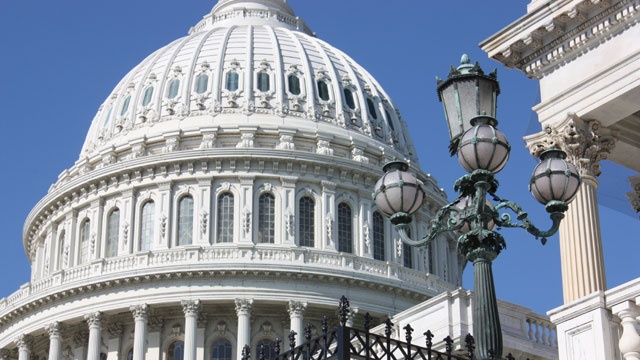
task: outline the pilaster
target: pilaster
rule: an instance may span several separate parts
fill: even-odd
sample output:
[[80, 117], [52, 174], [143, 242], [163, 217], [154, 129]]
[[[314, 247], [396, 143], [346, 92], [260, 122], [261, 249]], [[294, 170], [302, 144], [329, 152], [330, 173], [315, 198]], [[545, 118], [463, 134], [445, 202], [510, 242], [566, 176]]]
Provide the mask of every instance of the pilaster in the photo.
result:
[[281, 226], [284, 230], [283, 243], [291, 246], [295, 245], [296, 210], [295, 195], [297, 177], [281, 177], [282, 191], [282, 197], [281, 212], [284, 216], [280, 217], [282, 222]]
[[240, 231], [239, 242], [242, 244], [249, 244], [253, 243], [252, 238], [252, 231], [253, 191], [255, 177], [251, 176], [239, 176], [240, 184], [239, 208], [240, 210]]
[[336, 232], [334, 230], [334, 223], [336, 220], [336, 206], [335, 201], [336, 191], [336, 184], [328, 181], [322, 181], [322, 217], [323, 221], [322, 242], [321, 249], [326, 249], [337, 250]]
[[211, 202], [212, 194], [211, 196], [212, 178], [203, 178], [198, 180], [198, 198], [200, 203], [198, 207], [199, 211], [197, 214], [194, 214], [194, 219], [197, 223], [194, 239], [196, 244], [200, 244], [205, 247], [211, 243], [212, 215], [213, 214]]
[[606, 158], [615, 145], [616, 139], [612, 131], [601, 127], [599, 122], [594, 120], [585, 121], [574, 115], [570, 115], [564, 122], [553, 128], [547, 127], [543, 132], [526, 137], [525, 140], [532, 154], [537, 157], [545, 150], [554, 147], [559, 148], [567, 153], [567, 160], [575, 165], [582, 177], [583, 183], [575, 198], [570, 204], [564, 220], [560, 226], [560, 240], [564, 302], [567, 304], [595, 292], [606, 290], [606, 284], [601, 235], [596, 189], [598, 185], [597, 178], [600, 174], [600, 162]]

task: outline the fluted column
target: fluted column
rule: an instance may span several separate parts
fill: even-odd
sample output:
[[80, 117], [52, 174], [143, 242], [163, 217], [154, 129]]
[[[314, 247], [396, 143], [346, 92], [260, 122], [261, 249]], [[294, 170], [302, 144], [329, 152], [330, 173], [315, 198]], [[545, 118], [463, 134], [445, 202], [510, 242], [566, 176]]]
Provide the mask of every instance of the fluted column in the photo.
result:
[[103, 313], [98, 311], [90, 314], [85, 315], [85, 319], [89, 327], [89, 335], [87, 355], [87, 360], [100, 360], [101, 335], [102, 325], [104, 318]]
[[636, 305], [631, 301], [626, 301], [623, 303], [613, 306], [612, 312], [621, 319], [622, 331], [619, 341], [619, 349], [625, 360], [640, 360], [640, 334], [638, 330], [640, 323], [637, 319], [640, 315], [640, 307]]
[[33, 337], [26, 334], [22, 334], [16, 338], [15, 342], [18, 348], [18, 360], [29, 360], [31, 354], [33, 342]]
[[133, 360], [144, 360], [146, 351], [145, 346], [145, 340], [147, 336], [147, 321], [149, 313], [149, 307], [145, 304], [130, 306], [134, 319], [134, 337], [133, 356]]
[[49, 347], [48, 360], [60, 360], [62, 351], [62, 336], [63, 324], [57, 321], [55, 321], [45, 326], [45, 330], [49, 333]]
[[185, 329], [184, 352], [184, 360], [196, 360], [196, 343], [197, 321], [199, 312], [201, 308], [200, 300], [186, 300], [181, 302], [185, 316]]
[[537, 156], [543, 151], [552, 147], [560, 148], [567, 153], [567, 159], [577, 167], [584, 182], [570, 206], [560, 226], [560, 246], [564, 304], [570, 303], [598, 291], [606, 291], [606, 284], [597, 197], [596, 190], [598, 185], [597, 178], [600, 174], [600, 161], [606, 159], [613, 148], [616, 140], [614, 134], [611, 130], [604, 128], [595, 120], [585, 121], [574, 115], [570, 115], [564, 122], [553, 128], [547, 128], [543, 132], [524, 138], [533, 155]]
[[297, 346], [303, 342], [303, 319], [307, 306], [307, 302], [302, 302], [290, 300], [288, 304], [288, 311], [290, 318], [290, 329], [296, 333], [295, 339]]
[[253, 302], [253, 299], [235, 299], [235, 307], [238, 318], [237, 348], [236, 352], [238, 359], [242, 359], [241, 358], [242, 351], [245, 345], [250, 345], [250, 321]]

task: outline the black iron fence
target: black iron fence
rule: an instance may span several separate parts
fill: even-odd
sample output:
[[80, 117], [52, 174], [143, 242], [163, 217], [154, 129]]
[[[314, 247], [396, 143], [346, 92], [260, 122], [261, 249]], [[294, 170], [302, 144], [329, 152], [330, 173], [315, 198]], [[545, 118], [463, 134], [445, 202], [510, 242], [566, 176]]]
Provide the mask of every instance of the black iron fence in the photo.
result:
[[[442, 340], [443, 346], [434, 346], [434, 336], [430, 331], [424, 332], [425, 340], [424, 346], [412, 343], [414, 329], [409, 325], [404, 327], [405, 342], [391, 337], [395, 325], [388, 318], [384, 323], [384, 334], [370, 333], [372, 318], [368, 312], [364, 316], [364, 329], [358, 329], [346, 325], [349, 314], [349, 301], [343, 296], [340, 301], [339, 310], [339, 326], [333, 329], [328, 329], [328, 319], [325, 315], [322, 320], [322, 334], [312, 339], [312, 327], [309, 323], [304, 330], [304, 344], [296, 345], [295, 338], [297, 334], [292, 330], [288, 336], [289, 343], [288, 350], [281, 352], [282, 340], [276, 338], [274, 349], [266, 349], [262, 346], [256, 350], [256, 356], [258, 360], [347, 360], [351, 359], [364, 360], [475, 360], [475, 342], [473, 337], [470, 333], [465, 337], [463, 348], [454, 352], [454, 340], [448, 336]], [[250, 348], [247, 344], [244, 348], [242, 355], [242, 360], [251, 360]], [[505, 360], [516, 360], [510, 353]], [[488, 360], [500, 360], [492, 357]], [[433, 348], [445, 349], [438, 351]]]

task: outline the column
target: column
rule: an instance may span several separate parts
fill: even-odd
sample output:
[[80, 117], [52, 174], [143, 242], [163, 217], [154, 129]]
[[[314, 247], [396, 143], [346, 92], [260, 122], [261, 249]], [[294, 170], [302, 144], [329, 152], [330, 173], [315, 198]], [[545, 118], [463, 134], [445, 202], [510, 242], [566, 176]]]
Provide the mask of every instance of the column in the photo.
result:
[[307, 303], [290, 300], [288, 304], [288, 311], [290, 318], [290, 329], [296, 333], [295, 341], [297, 346], [304, 342], [303, 326], [303, 317], [307, 307]]
[[133, 360], [144, 360], [146, 352], [145, 346], [145, 342], [147, 335], [147, 321], [149, 310], [148, 304], [142, 304], [129, 307], [134, 317], [134, 337], [133, 356]]
[[237, 348], [236, 352], [238, 360], [242, 358], [242, 351], [245, 345], [250, 345], [250, 321], [253, 302], [253, 299], [235, 299], [235, 307], [238, 318]]
[[45, 330], [49, 333], [49, 347], [48, 360], [60, 360], [62, 351], [62, 336], [63, 324], [57, 321], [55, 321], [45, 326]]
[[103, 313], [98, 311], [90, 314], [85, 315], [85, 320], [89, 327], [89, 335], [87, 355], [87, 360], [100, 360], [101, 335], [102, 325], [104, 318]]
[[615, 145], [615, 138], [609, 129], [602, 128], [596, 120], [585, 121], [574, 115], [568, 117], [563, 123], [525, 138], [529, 148], [536, 158], [543, 151], [552, 147], [558, 147], [567, 153], [567, 160], [576, 166], [583, 180], [582, 186], [571, 204], [560, 226], [561, 261], [564, 303], [567, 304], [598, 291], [606, 291], [606, 285], [596, 189], [598, 185], [597, 178], [600, 174], [600, 161], [606, 159]]
[[200, 300], [183, 300], [181, 303], [185, 317], [185, 329], [184, 352], [184, 360], [196, 360], [196, 340], [197, 324], [198, 314], [201, 308]]
[[119, 360], [119, 356], [122, 336], [123, 334], [123, 327], [121, 324], [113, 323], [108, 326], [107, 330], [109, 335], [108, 344], [108, 349], [107, 360]]
[[22, 334], [16, 338], [15, 342], [18, 348], [18, 360], [29, 360], [32, 348], [33, 342], [33, 337], [26, 334]]

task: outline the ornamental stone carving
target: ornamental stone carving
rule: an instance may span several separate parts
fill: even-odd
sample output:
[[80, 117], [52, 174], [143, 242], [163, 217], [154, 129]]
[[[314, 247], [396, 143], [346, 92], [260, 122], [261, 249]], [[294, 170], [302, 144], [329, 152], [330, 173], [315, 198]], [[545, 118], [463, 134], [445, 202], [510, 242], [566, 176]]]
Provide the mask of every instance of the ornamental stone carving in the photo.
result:
[[370, 226], [368, 222], [366, 222], [363, 227], [364, 242], [367, 253], [368, 252], [370, 248]]
[[150, 332], [160, 332], [164, 323], [164, 320], [160, 317], [154, 316], [148, 318], [148, 327]]
[[295, 144], [293, 140], [293, 135], [284, 134], [280, 136], [280, 139], [278, 145], [277, 144], [276, 149], [285, 150], [295, 150]]
[[146, 321], [148, 317], [150, 308], [147, 304], [141, 304], [139, 305], [134, 305], [130, 307], [130, 311], [131, 311], [135, 320], [144, 320]]
[[76, 332], [73, 337], [73, 343], [76, 347], [85, 346], [87, 345], [89, 337], [89, 332], [86, 330], [83, 330]]
[[8, 360], [10, 359], [11, 351], [7, 349], [3, 348], [1, 349], [0, 350], [0, 360]]
[[203, 209], [201, 212], [200, 217], [200, 229], [201, 235], [205, 235], [207, 233], [208, 225], [208, 215], [209, 215], [207, 211]]
[[85, 315], [84, 318], [87, 323], [89, 327], [101, 327], [104, 320], [104, 316], [103, 312], [97, 311], [99, 312], [95, 312]]
[[288, 304], [288, 312], [290, 316], [303, 316], [307, 308], [307, 303], [305, 302], [296, 301], [290, 300]]
[[201, 309], [201, 304], [199, 300], [184, 300], [180, 302], [182, 307], [185, 316], [197, 316]]
[[364, 152], [363, 150], [358, 148], [354, 148], [352, 151], [352, 158], [353, 160], [358, 162], [365, 163], [365, 164], [369, 162], [369, 158], [365, 156], [364, 157]]
[[202, 149], [210, 149], [215, 147], [216, 136], [216, 132], [208, 132], [203, 134], [201, 143], [200, 144], [199, 148]]
[[329, 146], [331, 146], [329, 141], [327, 140], [320, 139], [317, 143], [316, 153], [321, 155], [325, 155], [332, 156], [333, 154], [333, 149]]
[[252, 311], [253, 305], [253, 299], [235, 299], [235, 308], [237, 315], [248, 314], [250, 315]]
[[633, 209], [636, 213], [640, 213], [640, 175], [636, 175], [631, 177], [628, 179], [630, 183], [633, 190], [626, 194]]
[[596, 177], [600, 175], [600, 161], [606, 159], [615, 146], [616, 141], [615, 132], [610, 129], [602, 127], [598, 121], [594, 120], [583, 120], [574, 114], [570, 114], [564, 122], [553, 127], [548, 126], [541, 132], [524, 138], [532, 155], [538, 157], [544, 151], [554, 147], [560, 148], [567, 153], [567, 160], [576, 166], [582, 176], [591, 176]]
[[124, 330], [123, 325], [118, 323], [111, 323], [113, 324], [109, 324], [107, 328], [107, 332], [109, 336], [109, 338], [121, 338], [123, 334]]
[[21, 352], [23, 350], [30, 351], [34, 341], [34, 339], [31, 335], [25, 334], [23, 334], [18, 336], [15, 340], [16, 345]]
[[236, 146], [236, 148], [253, 148], [254, 146], [254, 142], [255, 134], [252, 132], [243, 132], [241, 135], [241, 139], [239, 143]]

